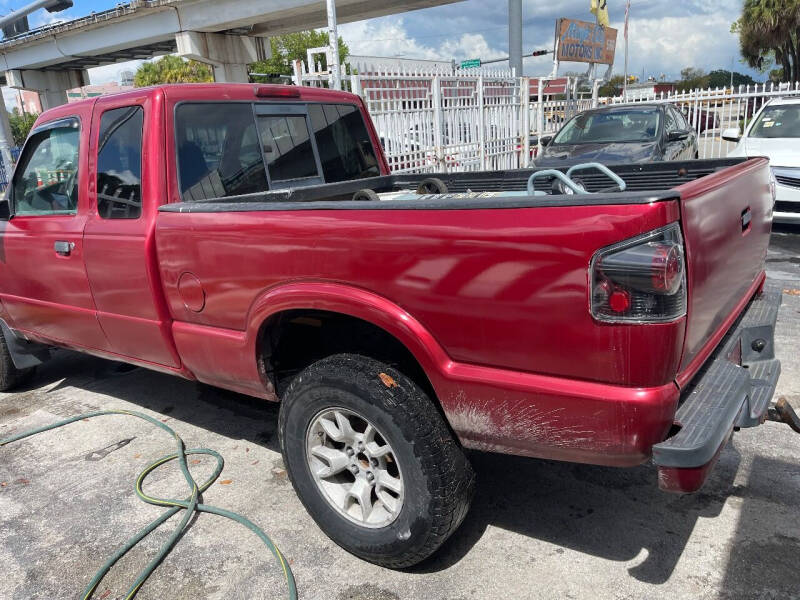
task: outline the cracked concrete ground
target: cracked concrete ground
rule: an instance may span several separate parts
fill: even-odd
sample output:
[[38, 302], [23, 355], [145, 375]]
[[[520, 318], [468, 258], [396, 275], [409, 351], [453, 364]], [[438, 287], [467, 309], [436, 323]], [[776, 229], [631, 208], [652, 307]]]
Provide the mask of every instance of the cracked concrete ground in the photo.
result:
[[[0, 395], [0, 438], [91, 409], [123, 408], [148, 412], [176, 429], [190, 447], [206, 446], [221, 452], [227, 462], [221, 477], [205, 494], [204, 502], [242, 513], [264, 528], [290, 559], [302, 598], [333, 600], [455, 600], [496, 598], [800, 599], [800, 436], [775, 423], [738, 433], [724, 451], [707, 485], [697, 495], [675, 496], [658, 492], [654, 468], [614, 469], [473, 453], [479, 484], [474, 504], [462, 527], [432, 559], [414, 569], [396, 573], [355, 559], [326, 538], [306, 513], [287, 480], [276, 443], [277, 406], [144, 370], [127, 367], [60, 350], [25, 391]], [[165, 510], [141, 503], [133, 494], [134, 479], [147, 463], [174, 450], [168, 435], [131, 417], [108, 416], [81, 422], [0, 449], [0, 599], [76, 599], [101, 563], [127, 538]], [[276, 563], [255, 536], [237, 524], [201, 514], [137, 598], [168, 600], [281, 598], [285, 590]], [[800, 409], [800, 229], [776, 231], [768, 259], [771, 278], [787, 289], [778, 325], [776, 346], [784, 368], [778, 391]], [[94, 597], [107, 599], [120, 598], [177, 521], [175, 517], [113, 569]], [[147, 480], [145, 490], [162, 497], [187, 495], [175, 462]], [[190, 466], [199, 481], [212, 470], [212, 461], [202, 457]]]

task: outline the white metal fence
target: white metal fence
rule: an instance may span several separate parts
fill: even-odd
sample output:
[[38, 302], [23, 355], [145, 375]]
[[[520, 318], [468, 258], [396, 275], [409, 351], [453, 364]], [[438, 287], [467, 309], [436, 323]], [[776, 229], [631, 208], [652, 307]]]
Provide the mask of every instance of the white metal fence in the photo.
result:
[[528, 137], [520, 134], [529, 129], [526, 91], [523, 86], [523, 80], [506, 71], [477, 71], [454, 74], [436, 70], [399, 73], [375, 67], [351, 76], [351, 89], [363, 98], [379, 133], [392, 170], [425, 172], [491, 170], [517, 168], [520, 164], [520, 155], [528, 151]]
[[[362, 65], [348, 78], [346, 88], [363, 98], [379, 133], [391, 168], [396, 172], [445, 172], [512, 169], [527, 167], [536, 150], [534, 136], [555, 133], [571, 116], [600, 104], [623, 104], [623, 98], [581, 98], [574, 90], [575, 79], [567, 78], [558, 94], [548, 89], [546, 79], [514, 77], [510, 71], [478, 69], [457, 71], [441, 68], [396, 70], [384, 64], [374, 66]], [[721, 140], [723, 129], [739, 127], [743, 130], [766, 101], [774, 97], [800, 96], [800, 83], [742, 86], [737, 89], [706, 89], [638, 97], [628, 103], [669, 102], [679, 107], [697, 132], [700, 159], [725, 157], [735, 144]], [[327, 75], [320, 73], [303, 73], [301, 67], [296, 73], [296, 79], [306, 85], [325, 86]]]

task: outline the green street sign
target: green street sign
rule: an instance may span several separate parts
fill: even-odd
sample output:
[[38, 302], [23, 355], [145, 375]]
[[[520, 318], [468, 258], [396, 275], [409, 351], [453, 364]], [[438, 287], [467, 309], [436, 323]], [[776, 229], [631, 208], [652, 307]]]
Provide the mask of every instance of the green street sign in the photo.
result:
[[460, 63], [460, 68], [465, 69], [473, 68], [477, 68], [481, 67], [481, 59], [468, 59], [470, 60], [465, 60]]

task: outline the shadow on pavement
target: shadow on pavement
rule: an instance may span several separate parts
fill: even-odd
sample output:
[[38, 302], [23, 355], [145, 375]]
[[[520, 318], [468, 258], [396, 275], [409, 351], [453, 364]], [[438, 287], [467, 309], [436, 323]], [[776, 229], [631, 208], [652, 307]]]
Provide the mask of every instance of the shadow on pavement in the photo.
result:
[[[45, 396], [69, 387], [108, 395], [170, 417], [233, 439], [244, 439], [276, 452], [280, 452], [276, 433], [278, 404], [129, 365], [105, 360], [64, 350], [56, 350], [53, 359], [40, 366], [36, 376], [27, 388], [16, 391], [21, 394], [49, 386]], [[75, 409], [75, 413], [86, 412], [95, 408], [84, 405]]]
[[800, 497], [800, 478], [795, 464], [764, 456], [755, 456], [747, 483], [740, 488], [742, 503], [737, 529], [730, 545], [729, 558], [721, 588], [720, 600], [800, 600], [800, 530], [797, 508]]
[[656, 469], [650, 466], [622, 469], [556, 462], [480, 453], [472, 456], [478, 477], [478, 489], [473, 505], [462, 526], [439, 552], [416, 569], [424, 573], [447, 568], [461, 559], [480, 538], [489, 524], [576, 551], [615, 561], [629, 562], [644, 554], [645, 558], [629, 569], [630, 575], [640, 581], [656, 584], [663, 583], [670, 577], [689, 539], [698, 517], [713, 517], [719, 514], [739, 465], [739, 454], [729, 445], [711, 479], [700, 493], [682, 496], [664, 493], [657, 488]]

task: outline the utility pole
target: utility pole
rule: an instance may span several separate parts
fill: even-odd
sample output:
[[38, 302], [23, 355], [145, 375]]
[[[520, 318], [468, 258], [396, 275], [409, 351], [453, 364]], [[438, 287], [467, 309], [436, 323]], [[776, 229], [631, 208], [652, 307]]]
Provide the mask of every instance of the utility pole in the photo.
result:
[[628, 60], [629, 56], [628, 51], [629, 25], [630, 7], [631, 1], [627, 0], [626, 4], [624, 24], [624, 40], [625, 44], [624, 69], [623, 92], [623, 102], [627, 101], [628, 71]]
[[509, 47], [509, 66], [513, 70], [516, 77], [522, 77], [523, 72], [522, 49], [522, 0], [508, 0], [508, 7]]
[[337, 21], [335, 0], [327, 0], [328, 31], [329, 37], [329, 63], [328, 67], [329, 73], [329, 89], [341, 90], [341, 79], [340, 60], [338, 46]]

